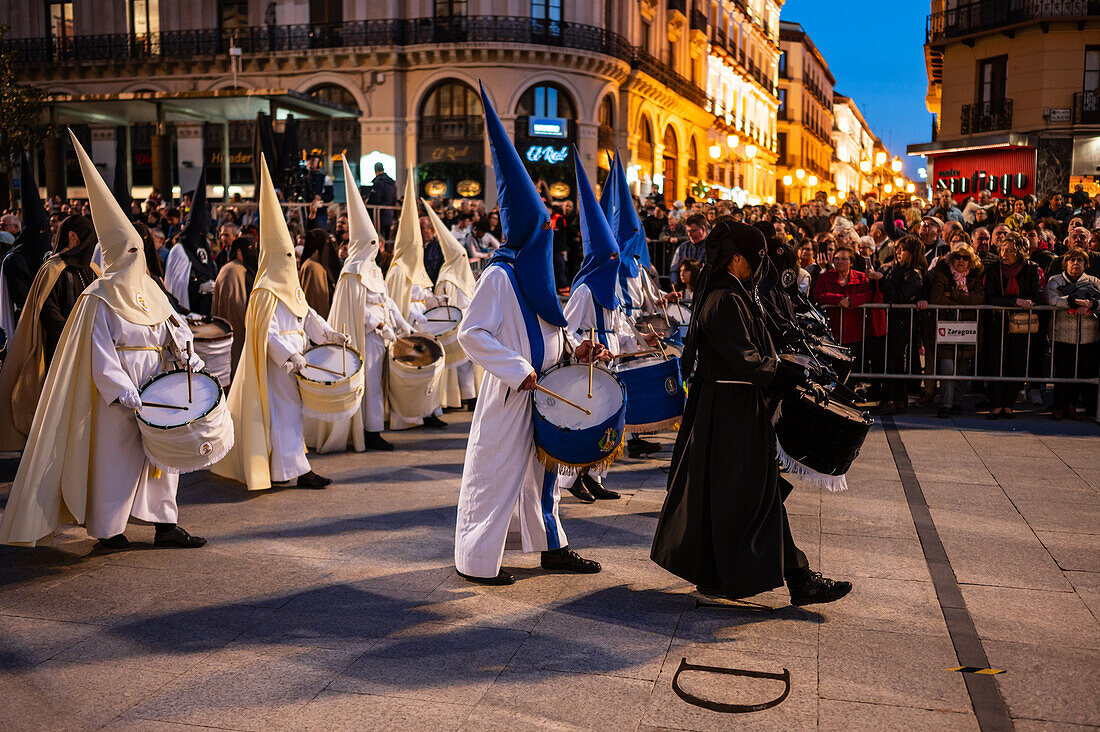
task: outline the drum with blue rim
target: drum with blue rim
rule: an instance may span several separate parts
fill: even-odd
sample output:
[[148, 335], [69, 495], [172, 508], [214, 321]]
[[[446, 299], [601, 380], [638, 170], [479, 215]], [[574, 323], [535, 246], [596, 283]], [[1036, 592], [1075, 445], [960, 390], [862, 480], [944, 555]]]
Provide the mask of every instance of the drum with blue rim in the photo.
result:
[[536, 444], [540, 461], [548, 470], [568, 473], [590, 468], [607, 467], [622, 454], [626, 413], [626, 391], [622, 383], [611, 371], [600, 365], [591, 368], [591, 392], [589, 388], [590, 367], [586, 364], [560, 364], [545, 371], [539, 380], [539, 385], [555, 393], [557, 398], [539, 390], [534, 393], [533, 419]]
[[626, 387], [627, 396], [626, 429], [632, 433], [655, 432], [677, 428], [683, 415], [685, 395], [680, 370], [680, 359], [671, 355], [667, 359], [660, 356], [653, 356], [623, 362], [618, 365], [615, 372]]

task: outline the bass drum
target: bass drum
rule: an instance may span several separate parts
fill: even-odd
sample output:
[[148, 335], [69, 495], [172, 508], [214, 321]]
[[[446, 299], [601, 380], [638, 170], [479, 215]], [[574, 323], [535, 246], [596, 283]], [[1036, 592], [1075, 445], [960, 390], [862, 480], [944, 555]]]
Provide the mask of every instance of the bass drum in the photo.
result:
[[798, 385], [792, 395], [782, 399], [775, 427], [781, 464], [792, 473], [806, 477], [833, 490], [841, 490], [847, 487], [844, 476], [858, 455], [873, 421], [866, 413], [851, 405], [835, 399], [819, 404], [810, 390]]
[[[593, 367], [583, 364], [560, 364], [546, 370], [539, 379], [539, 384], [560, 396], [588, 410], [589, 414], [542, 391], [536, 391], [533, 396], [534, 435], [539, 460], [548, 471], [572, 474], [586, 468], [607, 467], [622, 454], [627, 399], [624, 384], [612, 373], [599, 364]], [[589, 374], [591, 374], [591, 398], [589, 394]]]

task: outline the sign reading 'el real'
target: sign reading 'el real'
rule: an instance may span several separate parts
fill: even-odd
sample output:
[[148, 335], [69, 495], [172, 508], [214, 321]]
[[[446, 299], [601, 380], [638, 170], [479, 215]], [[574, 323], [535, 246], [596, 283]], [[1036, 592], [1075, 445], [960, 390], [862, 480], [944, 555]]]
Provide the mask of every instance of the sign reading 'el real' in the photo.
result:
[[525, 155], [526, 159], [533, 163], [541, 161], [552, 164], [560, 163], [567, 159], [569, 153], [569, 149], [567, 145], [559, 147], [548, 145], [545, 146], [533, 145], [527, 148]]
[[978, 325], [977, 321], [938, 321], [937, 326], [937, 343], [945, 344], [973, 345], [977, 343]]

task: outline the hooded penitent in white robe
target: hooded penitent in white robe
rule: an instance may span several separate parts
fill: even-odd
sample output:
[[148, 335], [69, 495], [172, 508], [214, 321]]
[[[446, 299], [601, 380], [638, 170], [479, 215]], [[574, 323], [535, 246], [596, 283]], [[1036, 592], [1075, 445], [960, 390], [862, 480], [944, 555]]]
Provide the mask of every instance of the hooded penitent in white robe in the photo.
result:
[[0, 521], [0, 542], [33, 546], [68, 522], [82, 523], [93, 537], [107, 538], [124, 532], [129, 517], [156, 523], [176, 523], [178, 511], [175, 498], [178, 476], [157, 470], [146, 458], [134, 411], [118, 404], [119, 397], [136, 398], [140, 387], [184, 354], [191, 339], [191, 333], [146, 271], [142, 240], [74, 136], [73, 141], [89, 193], [93, 220], [103, 248], [104, 274], [85, 290], [66, 323], [46, 379], [4, 515]]
[[291, 238], [266, 165], [261, 163], [259, 255], [257, 275], [247, 310], [244, 350], [232, 383], [227, 404], [234, 422], [235, 442], [233, 449], [212, 468], [213, 473], [244, 483], [250, 491], [269, 489], [272, 483], [291, 480], [310, 471], [303, 438], [302, 403], [295, 376], [288, 367], [291, 356], [302, 353], [309, 345], [308, 338], [320, 343], [343, 342], [343, 336], [333, 330], [305, 302], [305, 296], [299, 284]]
[[178, 243], [169, 250], [165, 268], [164, 283], [168, 292], [174, 296], [183, 308], [190, 308], [189, 286], [191, 274], [191, 262], [182, 245]]
[[[530, 347], [519, 302], [507, 274], [500, 266], [491, 266], [483, 273], [459, 330], [459, 341], [468, 356], [486, 371], [471, 426], [461, 484], [456, 531], [455, 561], [458, 572], [477, 577], [495, 577], [500, 570], [510, 519], [516, 511], [524, 551], [543, 551], [565, 547], [569, 543], [558, 516], [559, 493], [554, 483], [554, 473], [548, 473], [537, 458], [532, 417], [532, 391], [518, 392], [517, 388], [532, 371]], [[541, 371], [559, 362], [565, 346], [562, 330], [538, 319], [545, 348]]]
[[379, 237], [367, 213], [350, 168], [345, 161], [345, 180], [348, 205], [349, 229], [349, 252], [336, 287], [328, 320], [329, 325], [335, 330], [349, 335], [352, 346], [363, 356], [364, 394], [360, 410], [349, 419], [333, 422], [306, 417], [304, 425], [305, 438], [308, 446], [320, 453], [348, 450], [362, 451], [366, 448], [364, 432], [382, 432], [385, 419], [385, 395], [384, 384], [387, 338], [408, 334], [411, 329], [388, 292], [376, 259]]

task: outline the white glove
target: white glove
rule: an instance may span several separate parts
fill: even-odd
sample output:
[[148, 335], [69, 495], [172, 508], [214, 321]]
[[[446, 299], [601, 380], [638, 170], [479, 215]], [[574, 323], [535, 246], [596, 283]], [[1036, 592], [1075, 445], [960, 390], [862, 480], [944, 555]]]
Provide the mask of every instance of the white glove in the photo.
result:
[[396, 335], [393, 329], [387, 324], [383, 324], [380, 328], [380, 335], [386, 343], [391, 343], [396, 340]]
[[205, 295], [212, 294], [214, 290], [215, 284], [214, 280], [209, 280], [200, 284], [198, 289], [200, 294]]
[[331, 331], [327, 336], [329, 344], [342, 345], [350, 345], [350, 336], [336, 331]]
[[118, 397], [118, 401], [123, 407], [134, 410], [139, 410], [142, 406], [142, 402], [137, 391], [129, 390]]
[[191, 371], [199, 371], [205, 368], [205, 361], [194, 352], [193, 351], [188, 361], [188, 366]]
[[298, 372], [309, 364], [301, 353], [293, 353], [286, 362], [286, 368], [293, 373]]

